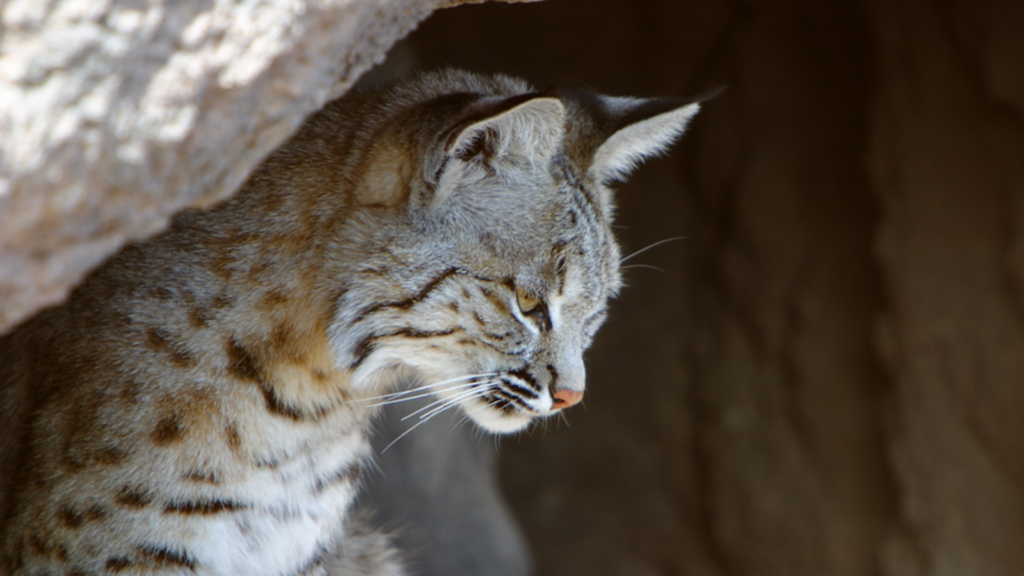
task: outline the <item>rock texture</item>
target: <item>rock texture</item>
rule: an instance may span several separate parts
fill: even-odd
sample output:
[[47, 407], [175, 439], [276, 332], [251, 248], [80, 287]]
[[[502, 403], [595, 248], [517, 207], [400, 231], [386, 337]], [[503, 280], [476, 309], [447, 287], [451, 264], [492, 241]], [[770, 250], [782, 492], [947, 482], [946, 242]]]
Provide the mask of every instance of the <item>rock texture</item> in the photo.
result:
[[233, 192], [257, 163], [291, 134], [307, 114], [346, 90], [368, 68], [382, 59], [387, 49], [436, 8], [463, 3], [459, 0], [208, 0], [197, 2], [106, 0], [11, 0], [2, 6], [0, 41], [0, 334], [41, 307], [59, 301], [83, 275], [126, 242], [161, 231], [171, 214], [183, 208], [209, 206]]

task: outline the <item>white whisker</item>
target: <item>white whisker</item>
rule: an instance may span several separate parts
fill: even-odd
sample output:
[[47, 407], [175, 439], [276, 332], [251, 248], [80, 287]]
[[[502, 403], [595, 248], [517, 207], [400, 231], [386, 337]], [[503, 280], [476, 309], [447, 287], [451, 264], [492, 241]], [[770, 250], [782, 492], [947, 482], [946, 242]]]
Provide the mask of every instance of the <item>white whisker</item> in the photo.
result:
[[[401, 418], [403, 422], [422, 412], [429, 410], [439, 405], [450, 402], [453, 398], [440, 398], [408, 414]], [[468, 392], [472, 392], [472, 390], [468, 391], [464, 391], [459, 393], [454, 397], [458, 397]]]
[[467, 414], [463, 413], [452, 429], [452, 431], [457, 431], [462, 429], [470, 420]]
[[[430, 421], [431, 418], [421, 419], [421, 420], [397, 437], [384, 448], [381, 452], [382, 454], [388, 450], [388, 449], [405, 436], [420, 426]], [[450, 408], [458, 405], [458, 401], [450, 401], [442, 407], [440, 411], [435, 410], [432, 415], [435, 416]], [[492, 383], [487, 386], [493, 386], [496, 384]], [[466, 394], [468, 393], [466, 391], [459, 396]]]
[[[467, 399], [486, 394], [489, 390], [497, 386], [497, 383], [492, 383], [478, 390], [473, 390], [469, 392], [464, 392], [457, 396], [450, 399], [452, 404], [458, 404]], [[436, 408], [432, 411], [422, 415], [418, 418], [423, 419], [428, 419], [436, 413], [448, 408], [446, 406], [444, 407]]]
[[634, 252], [627, 256], [620, 259], [619, 263], [621, 264], [638, 255], [663, 244], [675, 241], [682, 240], [686, 239], [688, 237], [673, 237], [656, 242]]
[[[457, 401], [464, 396], [469, 397], [478, 392], [478, 388], [473, 388], [469, 390], [457, 393], [454, 397], [437, 399], [438, 400], [420, 408], [400, 419], [404, 421], [426, 410], [429, 410], [436, 406], [453, 400]], [[473, 383], [472, 386], [480, 386], [482, 390], [490, 389], [495, 384], [493, 382], [479, 383]]]
[[419, 392], [427, 389], [434, 388], [465, 380], [477, 378], [489, 378], [497, 375], [497, 372], [491, 372], [464, 376], [447, 380], [440, 382], [415, 387], [410, 389], [373, 397], [366, 398], [355, 400], [349, 402], [365, 402], [397, 397]]
[[384, 448], [381, 452], [383, 454], [392, 446], [401, 439], [421, 425], [426, 423], [427, 419], [419, 422], [414, 425], [397, 437]]
[[558, 415], [562, 421], [566, 424], [567, 427], [571, 427], [564, 413], [564, 410], [559, 410]]
[[417, 399], [430, 397], [434, 396], [440, 392], [446, 392], [474, 386], [478, 385], [480, 382], [471, 382], [471, 383], [449, 386], [437, 390], [433, 390], [410, 396], [390, 399], [377, 404], [369, 405], [372, 407], [388, 405], [400, 403]]
[[655, 270], [666, 274], [666, 271], [658, 267], [650, 265], [642, 264], [632, 264], [630, 265], [620, 267], [623, 270], [635, 268], [642, 268]]

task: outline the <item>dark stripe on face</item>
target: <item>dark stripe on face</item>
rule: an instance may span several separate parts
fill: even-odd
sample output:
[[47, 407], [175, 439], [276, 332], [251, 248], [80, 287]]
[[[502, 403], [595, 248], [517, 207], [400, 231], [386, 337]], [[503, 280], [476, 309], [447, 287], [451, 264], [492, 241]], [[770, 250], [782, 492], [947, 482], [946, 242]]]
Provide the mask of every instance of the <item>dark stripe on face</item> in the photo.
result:
[[535, 391], [508, 380], [503, 379], [502, 383], [509, 388], [518, 394], [524, 396], [526, 396], [532, 399], [537, 399], [538, 395]]
[[503, 390], [499, 389], [483, 397], [493, 407], [507, 414], [515, 412], [517, 405], [527, 410], [530, 410], [529, 406], [520, 398]]
[[570, 162], [566, 161], [569, 160], [562, 155], [560, 163], [562, 170], [562, 175], [565, 180], [565, 184], [570, 188], [574, 190], [579, 190], [589, 203], [587, 204], [593, 204], [589, 191], [584, 190], [582, 186], [581, 180], [576, 174]]
[[556, 271], [556, 278], [557, 282], [556, 293], [559, 297], [564, 294], [565, 282], [567, 272], [566, 261], [564, 250], [567, 244], [567, 243], [560, 240], [552, 250], [554, 258], [557, 258]]
[[402, 337], [414, 339], [436, 338], [450, 335], [455, 333], [457, 329], [451, 329], [439, 331], [424, 331], [411, 328], [404, 328], [383, 334], [371, 334], [362, 339], [353, 349], [354, 360], [349, 367], [351, 369], [356, 369], [371, 353], [375, 351], [379, 340], [396, 337]]
[[233, 512], [246, 509], [248, 505], [227, 500], [215, 500], [197, 501], [171, 502], [167, 504], [164, 510], [165, 514], [173, 513], [187, 515], [210, 515], [225, 512]]
[[446, 280], [452, 276], [464, 272], [454, 267], [448, 269], [430, 281], [414, 295], [404, 300], [380, 303], [368, 306], [359, 312], [354, 323], [358, 322], [375, 313], [381, 310], [391, 308], [396, 308], [404, 310], [408, 310], [425, 299]]
[[545, 367], [549, 373], [551, 380], [549, 384], [549, 388], [553, 390], [557, 383], [559, 375], [558, 372], [553, 365], [549, 364]]
[[509, 308], [507, 303], [494, 291], [488, 288], [482, 288], [481, 292], [485, 298], [489, 300], [496, 309], [503, 315], [511, 315], [511, 311]]
[[508, 371], [509, 375], [516, 377], [524, 381], [529, 385], [535, 390], [539, 391], [540, 389], [539, 383], [536, 380], [531, 374], [524, 369], [518, 369], [516, 370]]
[[[503, 341], [515, 336], [518, 334], [518, 330], [510, 330], [499, 334], [491, 333], [485, 333], [485, 336], [494, 340]], [[518, 340], [515, 344], [519, 344]]]
[[492, 393], [492, 394], [511, 401], [516, 404], [524, 408], [529, 409], [529, 407], [523, 399], [516, 395], [509, 392], [509, 391], [499, 388]]
[[526, 347], [521, 345], [519, 341], [513, 343], [520, 346], [512, 350], [505, 350], [500, 348], [496, 345], [487, 341], [478, 339], [474, 339], [472, 340], [465, 340], [464, 342], [470, 344], [479, 344], [487, 347], [505, 356], [518, 356], [526, 351]]
[[581, 194], [586, 203], [586, 206], [590, 209], [586, 211], [591, 214], [595, 214], [598, 221], [603, 220], [602, 215], [598, 207], [594, 196], [587, 186], [581, 182], [576, 188]]
[[510, 414], [516, 411], [514, 403], [508, 400], [491, 396], [492, 397], [488, 397], [490, 407], [498, 410], [506, 414]]

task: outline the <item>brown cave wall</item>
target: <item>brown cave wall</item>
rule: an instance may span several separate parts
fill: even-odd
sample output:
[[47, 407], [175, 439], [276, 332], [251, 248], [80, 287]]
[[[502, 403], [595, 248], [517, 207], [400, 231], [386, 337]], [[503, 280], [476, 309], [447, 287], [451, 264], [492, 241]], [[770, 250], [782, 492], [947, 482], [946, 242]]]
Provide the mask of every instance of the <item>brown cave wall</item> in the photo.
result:
[[570, 78], [614, 94], [687, 95], [725, 84], [726, 94], [709, 103], [669, 159], [650, 162], [619, 192], [621, 238], [628, 252], [668, 237], [686, 237], [630, 261], [663, 269], [627, 269], [627, 288], [589, 358], [587, 408], [569, 413], [569, 423], [502, 443], [505, 486], [531, 540], [540, 574], [1010, 575], [1024, 571], [1024, 423], [1024, 195], [1021, 114], [1024, 109], [1024, 21], [1019, 3], [936, 1], [603, 1], [561, 0], [530, 6], [480, 6], [437, 14], [409, 39], [421, 67], [452, 65], [523, 75], [541, 87]]
[[898, 523], [885, 542], [882, 559], [885, 574], [957, 575], [964, 574], [1007, 575], [1024, 573], [1024, 308], [1024, 49], [1024, 5], [1015, 2], [898, 2], [868, 2], [880, 52], [879, 88], [873, 99], [869, 152], [871, 184], [882, 211], [875, 242], [887, 304], [878, 328], [878, 348], [893, 385], [893, 407], [887, 447], [899, 494]]
[[693, 286], [686, 350], [704, 479], [702, 497], [706, 502], [709, 534], [729, 574], [872, 574], [875, 551], [892, 502], [885, 462], [880, 415], [885, 383], [871, 349], [872, 324], [881, 304], [870, 248], [874, 213], [873, 199], [868, 195], [861, 161], [873, 56], [866, 23], [855, 3], [789, 2], [787, 6], [765, 2], [749, 5], [736, 23], [726, 65], [737, 94], [730, 114], [737, 116], [729, 141], [734, 160], [728, 168], [707, 161], [721, 128], [708, 121], [694, 133], [696, 154], [683, 162], [692, 175], [694, 225], [703, 241], [687, 271]]

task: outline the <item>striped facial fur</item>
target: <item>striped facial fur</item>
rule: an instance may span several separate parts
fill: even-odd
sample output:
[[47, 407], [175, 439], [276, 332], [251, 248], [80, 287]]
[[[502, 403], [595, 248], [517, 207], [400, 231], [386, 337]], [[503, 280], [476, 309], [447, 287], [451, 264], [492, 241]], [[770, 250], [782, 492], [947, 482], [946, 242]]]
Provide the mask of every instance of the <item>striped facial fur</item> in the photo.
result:
[[[486, 430], [508, 434], [581, 401], [585, 386], [584, 352], [606, 316], [607, 302], [620, 289], [619, 250], [612, 235], [613, 201], [608, 185], [675, 141], [699, 106], [692, 100], [609, 98], [588, 91], [561, 89], [538, 92], [517, 79], [444, 70], [330, 103], [260, 167], [233, 199], [208, 211], [186, 211], [162, 235], [127, 248], [91, 275], [68, 300], [0, 339], [0, 574], [328, 574], [342, 548], [355, 573], [377, 576], [402, 573], [380, 538], [368, 537], [348, 514], [372, 448], [366, 435], [380, 404], [429, 395], [436, 401], [417, 413], [423, 420], [457, 408]], [[415, 382], [413, 390], [393, 391], [403, 382]]]
[[[435, 251], [432, 243], [391, 247], [389, 261], [402, 258], [393, 268], [368, 261], [364, 274], [375, 279], [345, 293], [336, 329], [336, 341], [357, 380], [399, 366], [410, 366], [438, 398], [436, 411], [458, 404], [476, 423], [493, 432], [512, 432], [523, 428], [536, 416], [549, 416], [569, 402], [558, 397], [563, 390], [574, 400], [584, 390], [583, 354], [605, 316], [606, 300], [619, 290], [618, 251], [602, 216], [579, 188], [542, 172], [537, 179], [557, 191], [543, 209], [551, 218], [532, 222], [526, 217], [516, 224], [540, 228], [530, 231], [536, 245], [517, 253], [499, 237], [487, 240], [486, 229], [457, 229], [458, 243], [478, 249]], [[480, 253], [485, 242], [492, 242], [491, 250]]]
[[584, 353], [606, 316], [607, 301], [620, 290], [619, 250], [611, 232], [612, 204], [608, 183], [627, 174], [639, 160], [661, 150], [679, 134], [698, 106], [691, 102], [602, 98], [592, 94], [561, 90], [539, 93], [516, 87], [521, 94], [466, 97], [446, 128], [422, 142], [422, 160], [407, 171], [422, 177], [409, 188], [398, 234], [388, 234], [371, 247], [354, 272], [360, 280], [344, 293], [332, 334], [341, 359], [360, 383], [400, 367], [411, 368], [416, 379], [438, 398], [421, 417], [425, 419], [458, 405], [475, 423], [494, 433], [514, 432], [581, 400], [585, 386]]

